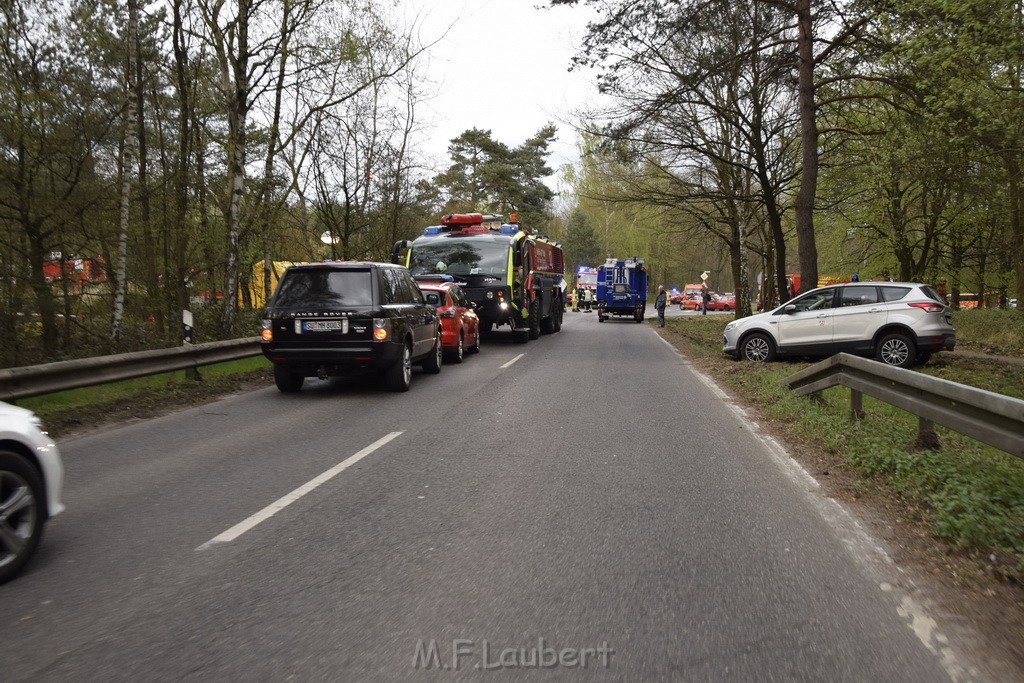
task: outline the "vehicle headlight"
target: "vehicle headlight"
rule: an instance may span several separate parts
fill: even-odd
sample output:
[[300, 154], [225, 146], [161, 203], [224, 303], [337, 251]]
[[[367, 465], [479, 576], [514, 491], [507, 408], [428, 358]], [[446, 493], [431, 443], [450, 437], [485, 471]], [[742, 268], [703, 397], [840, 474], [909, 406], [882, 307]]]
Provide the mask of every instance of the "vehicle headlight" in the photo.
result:
[[489, 299], [493, 299], [494, 297], [494, 292], [492, 291], [487, 291], [485, 295], [486, 298]]
[[735, 322], [729, 322], [725, 327], [725, 331], [728, 331], [735, 328], [738, 324], [734, 321]]

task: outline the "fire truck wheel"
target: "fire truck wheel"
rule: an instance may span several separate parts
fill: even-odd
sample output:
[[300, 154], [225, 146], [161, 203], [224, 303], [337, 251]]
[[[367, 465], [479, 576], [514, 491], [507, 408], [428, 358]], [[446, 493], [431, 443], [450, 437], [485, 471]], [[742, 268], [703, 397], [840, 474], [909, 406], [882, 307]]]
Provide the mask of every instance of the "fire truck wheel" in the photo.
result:
[[535, 298], [530, 304], [529, 311], [529, 339], [534, 340], [540, 338], [541, 327], [539, 299]]
[[553, 332], [558, 333], [561, 328], [563, 319], [564, 307], [560, 299], [556, 303], [556, 306], [552, 314], [553, 323]]
[[552, 334], [555, 332], [554, 325], [556, 314], [556, 309], [552, 307], [550, 316], [546, 318], [541, 319], [539, 324], [540, 328], [540, 333], [545, 334]]

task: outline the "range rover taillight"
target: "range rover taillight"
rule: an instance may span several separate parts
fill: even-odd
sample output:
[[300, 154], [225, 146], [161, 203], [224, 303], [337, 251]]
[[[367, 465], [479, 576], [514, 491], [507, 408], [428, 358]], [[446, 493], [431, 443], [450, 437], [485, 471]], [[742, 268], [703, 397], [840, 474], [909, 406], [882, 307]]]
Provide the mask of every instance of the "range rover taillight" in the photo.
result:
[[262, 341], [267, 342], [273, 341], [272, 325], [272, 321], [264, 318], [261, 322], [261, 330], [260, 334]]
[[373, 318], [373, 337], [375, 341], [380, 342], [387, 341], [389, 334], [387, 327], [387, 319], [381, 318]]

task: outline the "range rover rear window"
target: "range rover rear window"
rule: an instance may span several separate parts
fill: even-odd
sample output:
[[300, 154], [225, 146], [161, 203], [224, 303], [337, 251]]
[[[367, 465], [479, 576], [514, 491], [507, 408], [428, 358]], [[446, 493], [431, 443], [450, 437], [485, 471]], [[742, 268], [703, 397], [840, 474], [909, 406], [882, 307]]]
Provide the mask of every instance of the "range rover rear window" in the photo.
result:
[[282, 307], [300, 307], [313, 306], [326, 308], [371, 306], [373, 301], [372, 292], [372, 275], [370, 270], [340, 270], [327, 268], [317, 269], [304, 268], [300, 270], [290, 270], [282, 281], [274, 297], [274, 305]]

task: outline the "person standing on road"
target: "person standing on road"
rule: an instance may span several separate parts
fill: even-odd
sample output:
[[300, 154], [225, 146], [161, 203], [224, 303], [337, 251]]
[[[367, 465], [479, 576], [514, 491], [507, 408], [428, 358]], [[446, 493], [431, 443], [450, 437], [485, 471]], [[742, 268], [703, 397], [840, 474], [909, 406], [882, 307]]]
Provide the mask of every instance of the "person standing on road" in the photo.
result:
[[657, 297], [655, 303], [655, 307], [657, 311], [659, 323], [659, 327], [665, 327], [665, 312], [667, 300], [667, 296], [663, 284], [659, 288]]
[[702, 315], [706, 315], [707, 311], [708, 304], [710, 299], [710, 294], [709, 290], [705, 284], [701, 290], [701, 299]]

